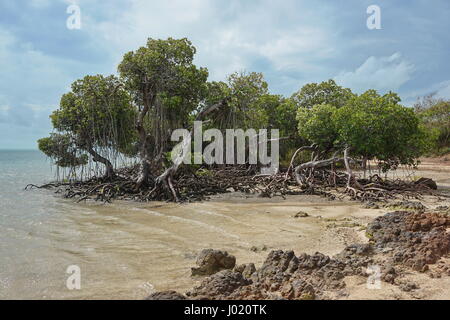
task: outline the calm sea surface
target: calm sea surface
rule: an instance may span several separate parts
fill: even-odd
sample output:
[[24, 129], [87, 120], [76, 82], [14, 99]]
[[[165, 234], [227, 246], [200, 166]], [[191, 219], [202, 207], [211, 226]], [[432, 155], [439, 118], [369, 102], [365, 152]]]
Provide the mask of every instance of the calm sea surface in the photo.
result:
[[[253, 244], [246, 239], [255, 239], [256, 235], [265, 236], [264, 230], [252, 228], [253, 210], [238, 210], [210, 202], [187, 205], [160, 203], [142, 204], [138, 203], [116, 202], [106, 205], [98, 203], [76, 203], [72, 200], [63, 199], [52, 190], [23, 190], [28, 183], [39, 185], [54, 180], [55, 174], [48, 160], [39, 151], [0, 151], [0, 299], [142, 299], [154, 290], [184, 290], [193, 286], [196, 280], [190, 277], [190, 267], [195, 264], [195, 253], [209, 247], [227, 249], [237, 255], [240, 251], [243, 256], [248, 256], [249, 249]], [[69, 276], [66, 272], [69, 266], [78, 266], [81, 271], [81, 290], [68, 290], [66, 283]]]
[[[291, 201], [273, 202], [259, 198], [261, 200], [222, 197], [213, 201], [188, 204], [116, 202], [106, 205], [99, 203], [76, 203], [72, 200], [63, 199], [52, 190], [23, 190], [28, 183], [39, 185], [54, 180], [55, 175], [45, 157], [37, 151], [0, 151], [0, 299], [142, 299], [154, 290], [177, 290], [183, 293], [201, 280], [190, 276], [190, 268], [195, 265], [195, 256], [202, 248], [212, 248], [226, 250], [237, 257], [239, 263], [262, 263], [268, 253], [249, 250], [254, 246], [310, 252], [320, 251], [329, 254], [337, 253], [341, 248], [334, 243], [330, 248], [327, 241], [317, 243], [317, 235], [323, 232], [319, 224], [293, 223], [291, 216], [300, 210], [307, 210], [323, 215], [330, 210], [334, 212], [337, 206], [318, 197], [299, 196]], [[66, 271], [71, 266], [77, 266], [81, 272], [81, 290], [69, 290], [66, 285], [69, 275]], [[350, 213], [359, 208], [357, 204], [347, 207]]]
[[[142, 298], [151, 288], [143, 271], [142, 278], [133, 273], [129, 259], [134, 257], [123, 253], [123, 247], [134, 245], [141, 240], [138, 235], [128, 234], [125, 230], [131, 227], [124, 222], [123, 228], [114, 228], [121, 223], [116, 215], [122, 215], [133, 208], [117, 204], [110, 206], [95, 204], [77, 204], [70, 200], [63, 199], [51, 190], [23, 190], [28, 183], [39, 185], [55, 180], [55, 172], [50, 163], [40, 151], [0, 151], [0, 299], [48, 299], [71, 298]], [[67, 278], [71, 275], [66, 273], [68, 267], [74, 265], [80, 267], [82, 290], [69, 290], [66, 285]]]

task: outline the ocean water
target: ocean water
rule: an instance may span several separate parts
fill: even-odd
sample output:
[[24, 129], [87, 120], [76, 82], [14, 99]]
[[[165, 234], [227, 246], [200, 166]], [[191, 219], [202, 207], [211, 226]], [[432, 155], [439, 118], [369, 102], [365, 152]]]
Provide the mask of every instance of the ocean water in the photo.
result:
[[[209, 222], [210, 210], [203, 212], [193, 207], [188, 213], [184, 206], [162, 203], [143, 204], [124, 202], [105, 204], [92, 202], [80, 203], [63, 198], [53, 190], [36, 189], [24, 190], [27, 184], [41, 185], [55, 180], [55, 171], [45, 156], [38, 151], [0, 151], [0, 299], [142, 299], [154, 290], [189, 288], [192, 284], [189, 273], [194, 253], [216, 241], [231, 240], [230, 247], [239, 242], [239, 237], [220, 227], [221, 221]], [[67, 281], [71, 275], [67, 271], [70, 266], [77, 266], [81, 273], [81, 290], [70, 290], [67, 286]]]
[[[0, 299], [113, 299], [117, 298], [138, 299], [145, 297], [153, 286], [146, 283], [145, 270], [139, 269], [140, 263], [136, 256], [140, 249], [141, 235], [128, 231], [139, 227], [120, 220], [119, 216], [124, 217], [133, 209], [133, 204], [123, 204], [105, 205], [97, 203], [86, 203], [78, 204], [73, 200], [64, 199], [53, 190], [38, 189], [24, 190], [25, 186], [29, 184], [41, 185], [55, 180], [56, 172], [44, 155], [38, 151], [11, 151], [1, 150], [0, 155]], [[81, 290], [70, 290], [66, 283], [71, 274], [66, 272], [70, 266], [76, 266], [81, 270]], [[152, 244], [148, 245], [153, 248], [158, 248]], [[127, 249], [133, 253], [127, 255]]]
[[12, 151], [0, 150], [0, 298], [31, 298], [46, 297], [45, 290], [38, 292], [34, 291], [40, 282], [45, 280], [48, 275], [52, 261], [48, 256], [50, 249], [54, 244], [48, 236], [52, 230], [49, 226], [54, 218], [61, 212], [65, 210], [65, 202], [60, 200], [51, 192], [44, 190], [25, 191], [24, 187], [29, 183], [40, 184], [51, 181], [54, 177], [50, 163], [43, 154], [37, 151]]
[[[303, 223], [293, 225], [291, 216], [300, 210], [315, 210], [321, 215], [336, 210], [335, 205], [318, 198], [303, 196], [287, 201], [220, 197], [212, 201], [190, 204], [117, 202], [106, 204], [93, 202], [77, 203], [73, 200], [64, 199], [53, 190], [23, 190], [28, 183], [40, 185], [53, 180], [56, 176], [48, 160], [38, 151], [0, 151], [0, 299], [143, 299], [155, 290], [177, 290], [183, 293], [201, 280], [190, 276], [191, 267], [195, 266], [195, 255], [205, 248], [213, 248], [227, 251], [236, 256], [239, 263], [262, 263], [268, 252], [254, 252], [250, 250], [253, 246], [309, 252], [320, 251], [331, 255], [341, 249], [333, 239], [333, 246], [328, 246], [326, 241], [318, 243], [314, 235], [323, 232], [319, 225]], [[72, 266], [76, 266], [80, 272], [80, 288], [73, 290], [66, 285], [71, 275], [67, 271]]]

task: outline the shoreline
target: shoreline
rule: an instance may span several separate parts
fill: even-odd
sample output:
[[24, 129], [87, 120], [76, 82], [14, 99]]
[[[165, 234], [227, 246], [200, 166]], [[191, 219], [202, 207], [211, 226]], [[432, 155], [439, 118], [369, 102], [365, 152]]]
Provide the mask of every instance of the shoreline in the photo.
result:
[[[254, 263], [257, 268], [261, 267], [272, 250], [294, 251], [297, 256], [302, 253], [313, 254], [317, 251], [330, 256], [337, 254], [350, 244], [367, 242], [363, 228], [375, 218], [393, 210], [389, 208], [365, 208], [361, 201], [332, 200], [314, 195], [288, 195], [284, 201], [282, 197], [266, 198], [240, 193], [227, 193], [213, 196], [209, 200], [182, 204], [166, 202], [140, 202], [116, 200], [111, 204], [104, 204], [100, 202], [76, 203], [72, 200], [61, 199], [62, 208], [70, 209], [55, 215], [48, 227], [49, 232], [34, 230], [31, 235], [24, 235], [29, 239], [40, 236], [51, 251], [44, 251], [49, 258], [42, 267], [42, 273], [32, 271], [41, 267], [33, 265], [5, 275], [14, 277], [13, 286], [5, 289], [9, 296], [36, 299], [144, 299], [153, 291], [176, 290], [183, 293], [200, 284], [205, 279], [190, 276], [190, 269], [195, 266], [197, 255], [204, 249], [210, 248], [227, 251], [236, 257], [238, 264]], [[68, 291], [65, 287], [67, 265], [78, 264], [82, 271], [82, 291]], [[35, 272], [43, 282], [35, 282], [33, 289], [23, 292], [20, 288], [30, 279], [29, 272]], [[450, 205], [446, 199], [437, 204], [434, 197], [426, 195], [422, 202], [432, 210], [439, 205]], [[439, 177], [438, 185], [446, 188], [449, 176], [435, 172], [434, 176]], [[361, 279], [349, 277], [351, 287], [355, 281], [355, 294], [359, 292]], [[307, 217], [293, 217], [301, 211], [308, 213]], [[432, 293], [423, 293], [433, 298]], [[434, 283], [425, 279], [423, 283]]]

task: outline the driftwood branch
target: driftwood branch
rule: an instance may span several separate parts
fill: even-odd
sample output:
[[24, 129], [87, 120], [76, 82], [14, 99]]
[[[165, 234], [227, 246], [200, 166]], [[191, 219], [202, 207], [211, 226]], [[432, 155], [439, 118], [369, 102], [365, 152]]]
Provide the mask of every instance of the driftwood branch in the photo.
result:
[[303, 151], [308, 150], [314, 150], [316, 149], [316, 145], [314, 144], [310, 146], [304, 146], [298, 149], [294, 154], [291, 160], [290, 165], [286, 173], [285, 178], [286, 179], [288, 179], [290, 173], [294, 165], [294, 162], [298, 154]]

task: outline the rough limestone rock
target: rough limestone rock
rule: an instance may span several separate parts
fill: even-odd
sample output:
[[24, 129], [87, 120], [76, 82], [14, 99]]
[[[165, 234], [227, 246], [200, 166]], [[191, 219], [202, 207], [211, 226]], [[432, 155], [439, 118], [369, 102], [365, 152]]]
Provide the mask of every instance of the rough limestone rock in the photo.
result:
[[419, 289], [418, 285], [412, 282], [407, 282], [403, 283], [400, 283], [399, 286], [400, 289], [405, 292], [411, 292], [413, 290]]
[[[450, 226], [450, 218], [447, 214], [404, 211], [396, 211], [377, 218], [368, 225], [367, 232], [372, 241], [368, 244], [354, 244], [347, 247], [340, 253], [333, 257], [318, 253], [311, 255], [303, 253], [296, 257], [293, 251], [285, 251], [279, 250], [271, 251], [262, 266], [257, 270], [253, 264], [240, 265], [233, 270], [224, 270], [204, 279], [200, 285], [186, 294], [189, 299], [230, 300], [255, 300], [294, 299], [299, 300], [326, 299], [330, 293], [345, 294], [345, 276], [361, 276], [365, 277], [369, 276], [368, 266], [379, 265], [381, 268], [381, 280], [399, 286], [401, 290], [409, 292], [418, 288], [415, 284], [402, 282], [401, 277], [404, 268], [411, 268], [417, 271], [426, 271], [429, 264], [437, 264], [429, 274], [433, 277], [439, 277], [450, 274], [450, 266], [445, 258], [450, 252], [450, 233], [446, 231]], [[236, 264], [234, 257], [228, 261], [228, 254], [211, 250], [204, 250], [199, 258], [199, 264], [209, 271]], [[172, 292], [151, 295], [152, 298], [185, 297], [179, 294]]]
[[183, 295], [175, 291], [165, 291], [161, 292], [157, 292], [152, 294], [148, 297], [147, 296], [146, 300], [186, 300], [186, 297]]
[[238, 288], [250, 284], [251, 282], [243, 277], [242, 273], [232, 271], [228, 270], [223, 270], [205, 279], [200, 285], [186, 294], [189, 298], [202, 300], [206, 299], [211, 300], [220, 300], [225, 299], [229, 296]]
[[251, 279], [253, 274], [255, 274], [256, 270], [256, 268], [254, 264], [252, 263], [248, 264], [246, 264], [240, 265], [235, 267], [234, 271], [237, 272], [241, 273], [245, 279]]
[[192, 276], [202, 276], [211, 275], [216, 273], [222, 270], [229, 269], [233, 269], [236, 263], [236, 259], [234, 256], [227, 254], [229, 252], [210, 249], [204, 249], [200, 254], [197, 259], [198, 268], [191, 268]]
[[[224, 300], [229, 299], [233, 300], [290, 299], [305, 300], [320, 299], [326, 290], [338, 290], [345, 287], [344, 276], [349, 275], [363, 275], [368, 264], [371, 260], [366, 256], [371, 251], [364, 245], [350, 247], [340, 258], [331, 258], [320, 253], [312, 255], [304, 254], [297, 257], [293, 251], [287, 251], [277, 250], [270, 253], [261, 268], [255, 271], [254, 266], [250, 264], [236, 267], [234, 272], [223, 271], [205, 279], [199, 287], [195, 288], [187, 295], [191, 298], [196, 299]], [[248, 275], [244, 275], [248, 269]]]
[[436, 263], [440, 258], [450, 252], [450, 234], [446, 230], [450, 225], [450, 217], [437, 213], [430, 213], [408, 212], [397, 211], [375, 219], [372, 223], [368, 225], [367, 231], [374, 241], [377, 248], [382, 249], [387, 247], [394, 248], [393, 253], [393, 263], [400, 264], [410, 267], [415, 270], [423, 272], [428, 270], [428, 265]]

